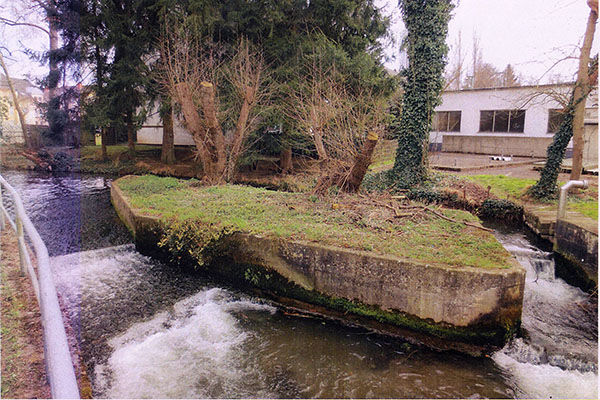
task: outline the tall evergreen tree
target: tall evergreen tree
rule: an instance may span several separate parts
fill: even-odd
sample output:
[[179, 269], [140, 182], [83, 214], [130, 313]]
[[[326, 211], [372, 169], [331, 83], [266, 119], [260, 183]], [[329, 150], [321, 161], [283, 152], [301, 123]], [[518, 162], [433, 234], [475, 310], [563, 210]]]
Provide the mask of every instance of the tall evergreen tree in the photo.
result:
[[106, 98], [107, 113], [114, 127], [120, 130], [126, 129], [127, 134], [128, 148], [130, 157], [135, 154], [135, 133], [138, 125], [144, 119], [145, 111], [145, 86], [148, 75], [148, 66], [144, 57], [150, 54], [153, 47], [155, 38], [151, 26], [155, 24], [154, 16], [150, 9], [156, 0], [106, 0], [101, 2], [101, 12], [106, 28], [106, 44], [112, 53], [111, 62], [107, 63]]

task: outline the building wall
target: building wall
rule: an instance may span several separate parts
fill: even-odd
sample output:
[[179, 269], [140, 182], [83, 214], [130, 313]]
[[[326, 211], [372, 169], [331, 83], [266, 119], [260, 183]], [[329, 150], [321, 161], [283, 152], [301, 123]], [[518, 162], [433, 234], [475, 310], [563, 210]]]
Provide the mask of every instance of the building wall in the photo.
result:
[[[548, 132], [549, 109], [561, 109], [562, 105], [556, 98], [568, 99], [572, 89], [570, 85], [545, 85], [539, 86], [448, 91], [442, 94], [442, 103], [435, 111], [461, 111], [461, 121], [460, 132], [443, 132], [431, 131], [430, 136], [430, 143], [443, 143], [443, 151], [530, 156], [545, 157], [545, 149], [554, 134]], [[524, 126], [524, 133], [496, 133], [479, 131], [480, 118], [480, 110], [510, 110], [521, 109], [526, 110]], [[595, 123], [597, 129], [597, 112], [598, 102], [597, 89], [587, 98], [586, 107], [586, 114], [589, 124]]]
[[[5, 120], [0, 120], [2, 127], [1, 133], [3, 143], [23, 144], [24, 140], [21, 126], [12, 95], [8, 87], [0, 87], [0, 98], [8, 102], [9, 108]], [[25, 92], [18, 92], [19, 105], [24, 115], [26, 125], [47, 125], [46, 121], [37, 106], [37, 103], [43, 101], [42, 91], [34, 87], [29, 87]]]
[[[137, 133], [137, 142], [140, 144], [162, 144], [163, 132], [162, 122], [160, 119], [159, 113], [154, 109]], [[181, 121], [174, 115], [174, 145], [195, 145], [191, 135], [182, 125]]]

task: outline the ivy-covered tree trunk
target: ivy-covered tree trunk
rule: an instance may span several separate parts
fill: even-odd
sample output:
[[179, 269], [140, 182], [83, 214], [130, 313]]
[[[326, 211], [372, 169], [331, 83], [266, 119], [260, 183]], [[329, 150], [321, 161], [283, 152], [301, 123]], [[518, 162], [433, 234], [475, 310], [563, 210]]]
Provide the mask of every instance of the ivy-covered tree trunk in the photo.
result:
[[[580, 104], [584, 103], [591, 90], [591, 86], [587, 85], [582, 90], [578, 90], [580, 84], [576, 84], [568, 104], [563, 111], [563, 119], [558, 131], [553, 138], [553, 142], [548, 146], [546, 163], [541, 172], [539, 181], [527, 191], [533, 197], [540, 199], [555, 197], [558, 191], [557, 180], [558, 176], [567, 146], [573, 135], [573, 129], [576, 107]], [[598, 57], [596, 56], [591, 62], [588, 71], [588, 81], [596, 81], [598, 69]]]
[[537, 198], [549, 198], [555, 196], [558, 189], [557, 184], [557, 180], [566, 149], [573, 135], [574, 100], [573, 102], [573, 95], [563, 113], [563, 119], [558, 131], [554, 136], [552, 142], [547, 149], [547, 159], [539, 180], [536, 184], [529, 189], [529, 194]]
[[404, 79], [404, 95], [402, 105], [402, 112], [395, 136], [399, 139], [394, 166], [391, 172], [392, 179], [399, 188], [405, 188], [420, 184], [427, 178], [427, 150], [434, 109], [441, 101], [441, 92], [444, 86], [443, 72], [446, 64], [448, 23], [453, 6], [450, 0], [400, 0], [400, 6], [408, 33], [405, 42], [408, 55], [409, 66], [402, 72]]

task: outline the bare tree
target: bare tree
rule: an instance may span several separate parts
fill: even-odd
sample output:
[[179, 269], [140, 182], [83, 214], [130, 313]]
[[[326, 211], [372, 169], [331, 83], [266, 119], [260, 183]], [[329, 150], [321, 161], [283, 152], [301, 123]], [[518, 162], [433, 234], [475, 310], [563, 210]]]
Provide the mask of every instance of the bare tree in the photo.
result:
[[574, 99], [579, 102], [575, 106], [573, 120], [573, 161], [570, 178], [572, 180], [576, 180], [580, 179], [583, 166], [584, 130], [585, 100], [590, 91], [590, 81], [588, 72], [590, 59], [590, 54], [598, 16], [598, 0], [587, 0], [590, 10], [583, 42], [581, 49], [579, 60], [578, 76], [574, 92]]
[[383, 122], [387, 105], [384, 97], [365, 90], [358, 90], [358, 93], [353, 93], [336, 74], [335, 66], [324, 68], [321, 61], [314, 61], [310, 67], [310, 71], [304, 78], [304, 84], [291, 96], [289, 116], [297, 121], [299, 128], [312, 140], [320, 161], [321, 175], [316, 188], [316, 192], [324, 192], [330, 187], [335, 185], [345, 191], [356, 192], [359, 188], [372, 159], [373, 151], [378, 140], [385, 130]]
[[494, 66], [488, 63], [484, 62], [482, 49], [481, 49], [478, 36], [474, 33], [473, 37], [472, 60], [472, 74], [466, 78], [466, 86], [470, 88], [486, 88], [502, 86], [502, 73], [497, 70]]
[[18, 95], [13, 87], [11, 78], [6, 65], [1, 50], [0, 52], [0, 65], [2, 68], [7, 81], [8, 86], [12, 96], [14, 105], [18, 116], [22, 131], [24, 141], [27, 148], [33, 148], [34, 143], [31, 139], [26, 126], [25, 116], [20, 106]]
[[[268, 92], [264, 84], [265, 67], [262, 56], [259, 52], [253, 51], [246, 40], [240, 40], [232, 58], [226, 59], [223, 49], [195, 35], [184, 27], [176, 27], [171, 30], [166, 30], [161, 41], [161, 50], [164, 55], [162, 72], [164, 86], [170, 95], [181, 108], [184, 125], [192, 135], [207, 182], [217, 184], [234, 179], [239, 158], [243, 151], [243, 146], [248, 132], [256, 118], [257, 105], [266, 99]], [[235, 119], [235, 129], [227, 134], [222, 127], [223, 112], [221, 114], [219, 100], [229, 94], [231, 98], [229, 104], [238, 104], [239, 108]], [[221, 87], [222, 78], [229, 83], [231, 90], [227, 91]]]
[[460, 90], [463, 83], [463, 73], [465, 68], [466, 54], [463, 50], [462, 45], [462, 34], [459, 30], [459, 35], [457, 40], [454, 45], [450, 49], [450, 60], [447, 64], [444, 77], [446, 82], [444, 90]]

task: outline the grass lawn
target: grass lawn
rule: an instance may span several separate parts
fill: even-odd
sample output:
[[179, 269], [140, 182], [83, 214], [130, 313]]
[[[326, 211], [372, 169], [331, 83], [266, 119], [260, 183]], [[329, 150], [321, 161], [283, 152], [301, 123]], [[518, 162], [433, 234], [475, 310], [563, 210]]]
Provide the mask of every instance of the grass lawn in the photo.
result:
[[[428, 213], [422, 213], [420, 218], [393, 218], [388, 208], [374, 206], [360, 197], [347, 195], [334, 198], [320, 198], [309, 194], [279, 192], [239, 185], [229, 185], [202, 187], [197, 180], [181, 180], [147, 175], [143, 176], [130, 176], [114, 181], [129, 199], [131, 206], [147, 214], [161, 217], [165, 221], [172, 219], [180, 221], [191, 219], [198, 221], [203, 225], [266, 236], [314, 242], [322, 244], [343, 247], [408, 258], [427, 263], [488, 268], [509, 267], [510, 255], [490, 233], [458, 222], [450, 222]], [[477, 221], [477, 218], [466, 212], [455, 210], [439, 210], [447, 216], [458, 221]]]
[[[510, 177], [502, 175], [475, 175], [466, 177], [466, 178], [475, 182], [486, 188], [490, 185], [492, 194], [504, 199], [508, 198], [520, 202], [531, 202], [531, 199], [526, 197], [526, 192], [528, 188], [536, 183], [536, 179], [530, 179]], [[596, 186], [575, 194], [569, 193], [567, 208], [570, 211], [576, 211], [590, 218], [598, 220], [598, 190]], [[542, 203], [552, 206], [557, 204], [557, 200], [553, 200]], [[559, 182], [560, 187], [565, 182]]]

